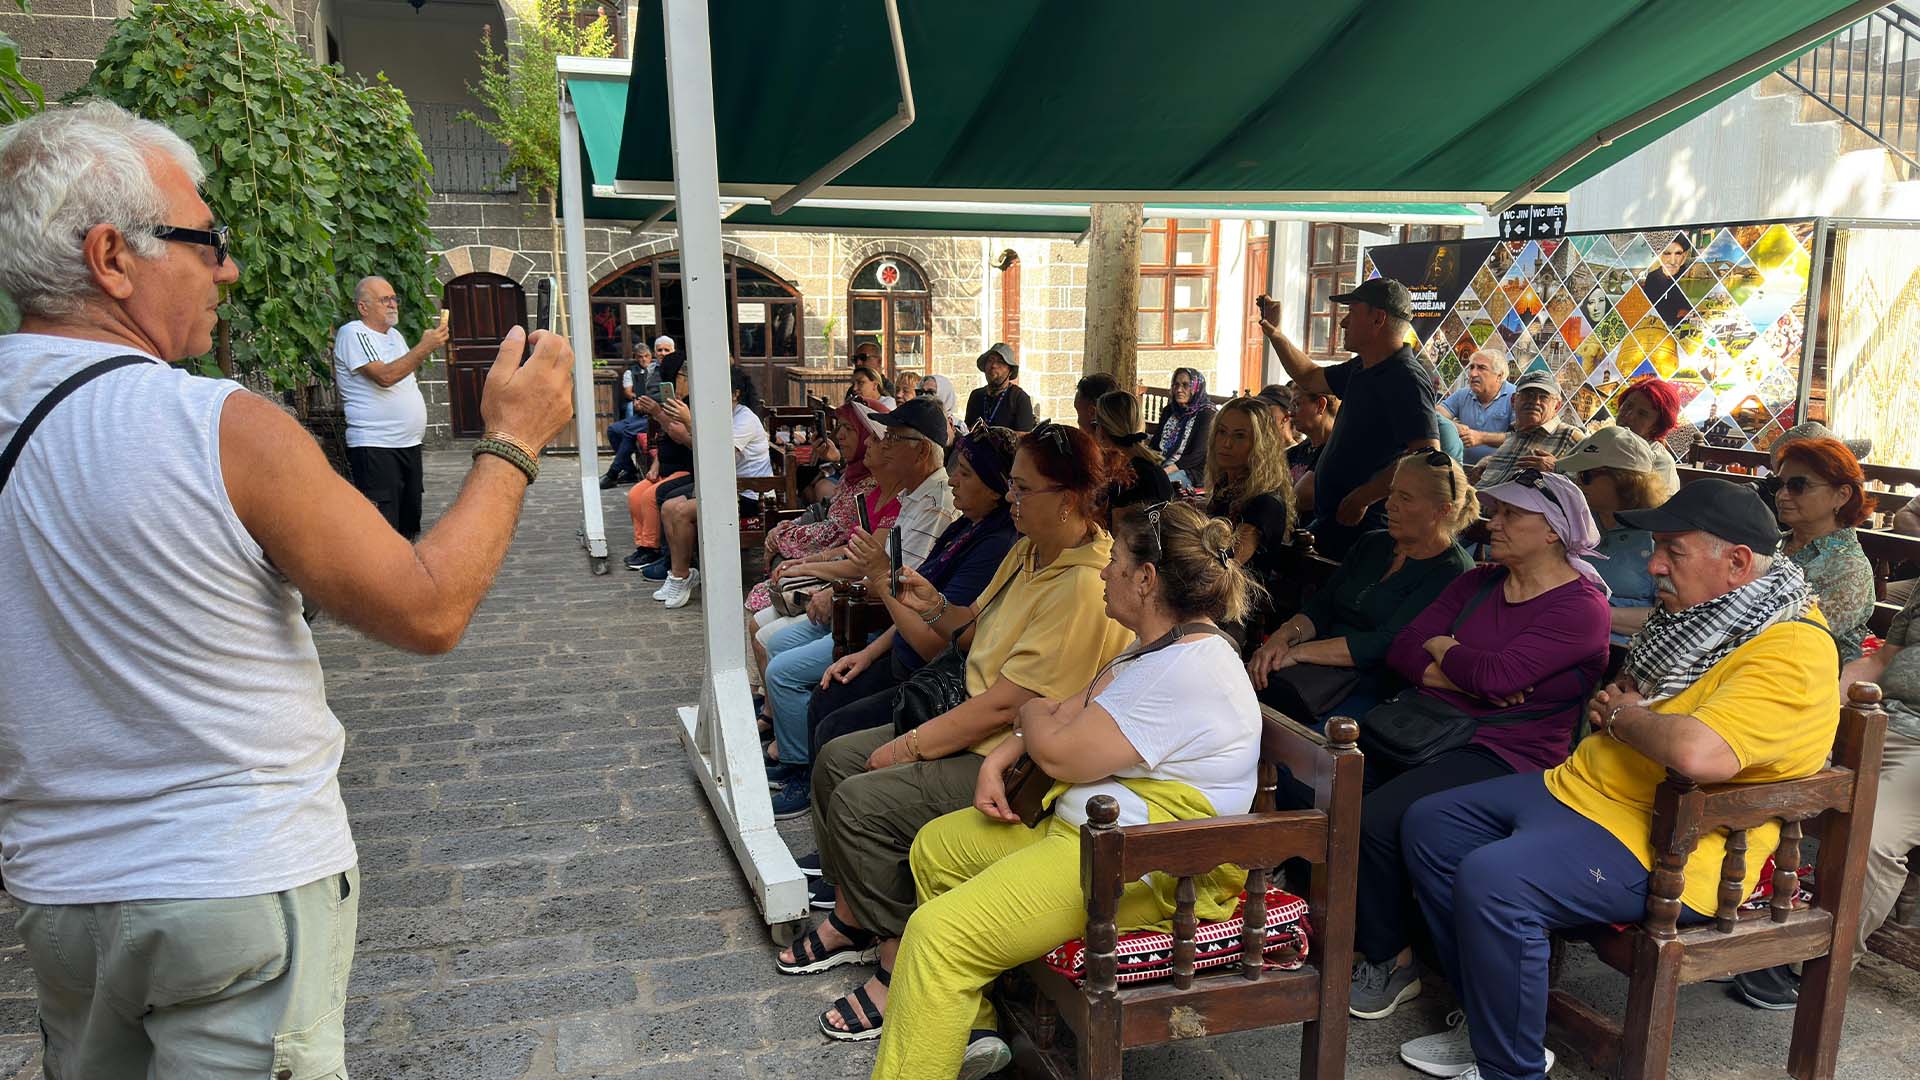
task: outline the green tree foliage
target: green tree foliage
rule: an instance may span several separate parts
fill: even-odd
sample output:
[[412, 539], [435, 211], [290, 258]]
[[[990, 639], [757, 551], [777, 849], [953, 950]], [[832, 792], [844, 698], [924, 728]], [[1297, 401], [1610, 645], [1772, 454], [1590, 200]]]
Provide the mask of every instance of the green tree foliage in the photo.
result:
[[[42, 88], [23, 74], [19, 66], [20, 58], [18, 44], [4, 33], [0, 33], [0, 124], [9, 123], [23, 118], [44, 107], [45, 100]], [[14, 0], [15, 5], [23, 12], [31, 10], [28, 0]]]
[[508, 148], [509, 155], [503, 172], [553, 203], [560, 185], [559, 128], [559, 82], [555, 60], [561, 56], [610, 57], [617, 49], [604, 12], [584, 25], [577, 15], [581, 6], [569, 0], [537, 0], [533, 13], [519, 25], [519, 41], [503, 52], [494, 48], [490, 26], [479, 55], [482, 69], [481, 81], [468, 87], [489, 115], [461, 114]]
[[352, 286], [368, 273], [387, 277], [401, 297], [405, 333], [416, 337], [437, 315], [429, 250], [427, 164], [404, 95], [383, 78], [372, 84], [317, 63], [298, 50], [280, 16], [255, 0], [142, 0], [117, 25], [83, 93], [100, 96], [169, 126], [197, 149], [210, 174], [202, 192], [218, 219], [231, 227], [241, 280], [229, 290], [220, 312], [230, 329], [234, 370], [262, 375], [282, 389], [330, 379], [333, 329], [352, 315]]

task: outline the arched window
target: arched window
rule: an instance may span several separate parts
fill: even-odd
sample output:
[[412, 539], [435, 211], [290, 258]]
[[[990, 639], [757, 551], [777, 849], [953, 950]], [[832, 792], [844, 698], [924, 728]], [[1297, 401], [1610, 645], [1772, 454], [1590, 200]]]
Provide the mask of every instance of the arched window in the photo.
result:
[[926, 274], [916, 263], [900, 254], [882, 254], [868, 261], [852, 276], [849, 292], [849, 352], [866, 343], [877, 346], [890, 378], [903, 369], [923, 374], [928, 370], [931, 308]]
[[[786, 369], [804, 363], [804, 313], [801, 293], [764, 268], [730, 255], [726, 256], [729, 343], [734, 360], [756, 379], [765, 402], [786, 401]], [[680, 349], [687, 349], [681, 267], [677, 253], [667, 253], [634, 263], [601, 280], [592, 290], [593, 357], [614, 362], [629, 355], [634, 342], [650, 342], [662, 333], [673, 338]]]

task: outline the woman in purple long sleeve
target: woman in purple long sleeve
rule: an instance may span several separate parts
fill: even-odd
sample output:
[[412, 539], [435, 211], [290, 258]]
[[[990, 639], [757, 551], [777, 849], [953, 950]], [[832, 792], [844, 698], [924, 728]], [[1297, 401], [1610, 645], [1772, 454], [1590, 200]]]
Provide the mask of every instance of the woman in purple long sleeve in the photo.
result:
[[1578, 486], [1558, 474], [1529, 470], [1480, 494], [1490, 507], [1491, 564], [1460, 576], [1394, 637], [1386, 663], [1416, 688], [1403, 693], [1430, 696], [1482, 722], [1471, 743], [1401, 772], [1378, 758], [1369, 758], [1363, 807], [1351, 1013], [1365, 1019], [1382, 1019], [1421, 991], [1408, 931], [1418, 924], [1402, 861], [1399, 827], [1409, 805], [1426, 795], [1498, 776], [1549, 769], [1568, 756], [1580, 708], [1604, 673], [1609, 647], [1608, 593], [1596, 570], [1586, 561], [1601, 537]]

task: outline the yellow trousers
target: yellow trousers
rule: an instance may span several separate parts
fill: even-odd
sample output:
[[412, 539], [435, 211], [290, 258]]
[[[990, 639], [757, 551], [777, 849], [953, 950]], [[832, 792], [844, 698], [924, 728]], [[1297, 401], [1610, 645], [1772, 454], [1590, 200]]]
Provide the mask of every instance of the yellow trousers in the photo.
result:
[[[957, 1076], [971, 1030], [996, 1027], [995, 1015], [983, 992], [1000, 973], [1041, 957], [1064, 942], [1084, 935], [1087, 905], [1081, 888], [1079, 830], [1052, 815], [1034, 829], [994, 821], [970, 807], [938, 817], [918, 832], [908, 859], [920, 902], [909, 921], [894, 966], [873, 1080], [924, 1080]], [[1115, 920], [1121, 928], [1150, 926], [1168, 917], [1164, 903], [1145, 883], [1133, 882], [1123, 890]]]

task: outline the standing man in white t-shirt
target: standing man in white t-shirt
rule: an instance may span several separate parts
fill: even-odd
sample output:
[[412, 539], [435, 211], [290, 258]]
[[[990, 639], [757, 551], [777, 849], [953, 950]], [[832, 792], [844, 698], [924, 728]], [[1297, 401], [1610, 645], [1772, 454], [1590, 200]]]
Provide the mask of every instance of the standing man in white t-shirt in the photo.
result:
[[392, 526], [410, 541], [420, 533], [423, 486], [422, 448], [427, 410], [414, 375], [430, 355], [448, 342], [449, 334], [444, 322], [429, 328], [411, 349], [398, 328], [398, 296], [392, 285], [383, 278], [369, 275], [357, 284], [355, 294], [359, 318], [340, 327], [335, 340], [335, 377], [346, 416], [348, 463], [354, 485], [377, 507]]

